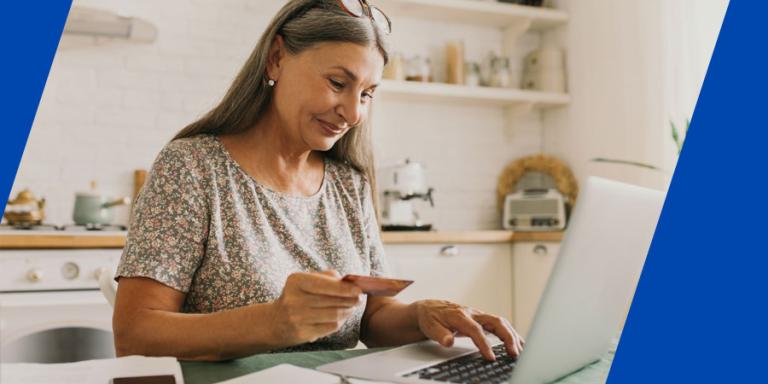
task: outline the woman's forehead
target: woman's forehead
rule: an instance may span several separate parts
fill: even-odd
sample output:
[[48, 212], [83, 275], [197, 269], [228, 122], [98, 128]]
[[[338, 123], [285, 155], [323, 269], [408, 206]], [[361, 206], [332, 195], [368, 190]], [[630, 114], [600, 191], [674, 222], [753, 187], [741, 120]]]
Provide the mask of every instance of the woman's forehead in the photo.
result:
[[301, 54], [303, 60], [314, 66], [320, 71], [333, 70], [338, 70], [343, 73], [352, 77], [359, 79], [378, 82], [383, 69], [384, 61], [382, 54], [376, 46], [366, 46], [350, 43], [329, 42], [331, 43], [321, 43], [312, 48], [305, 51]]

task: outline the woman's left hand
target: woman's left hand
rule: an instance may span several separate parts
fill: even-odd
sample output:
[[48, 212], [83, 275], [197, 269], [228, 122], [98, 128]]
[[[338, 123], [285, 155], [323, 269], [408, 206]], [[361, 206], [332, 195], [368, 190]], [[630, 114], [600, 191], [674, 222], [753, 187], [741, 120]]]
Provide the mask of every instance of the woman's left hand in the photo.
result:
[[522, 352], [525, 341], [516, 331], [506, 319], [446, 301], [438, 300], [422, 300], [414, 303], [417, 310], [419, 328], [424, 335], [446, 347], [452, 346], [456, 332], [471, 338], [484, 357], [489, 360], [495, 360], [495, 356], [484, 334], [484, 330], [492, 332], [504, 342], [508, 353], [512, 357], [517, 357]]

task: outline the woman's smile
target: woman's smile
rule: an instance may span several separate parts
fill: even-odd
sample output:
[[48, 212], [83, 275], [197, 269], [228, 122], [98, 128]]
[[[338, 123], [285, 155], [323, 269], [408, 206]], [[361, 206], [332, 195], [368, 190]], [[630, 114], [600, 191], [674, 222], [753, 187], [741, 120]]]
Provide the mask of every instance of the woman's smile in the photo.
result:
[[332, 136], [330, 137], [336, 136], [342, 134], [345, 130], [345, 128], [336, 125], [325, 121], [320, 119], [315, 119], [318, 121], [323, 133], [327, 136]]

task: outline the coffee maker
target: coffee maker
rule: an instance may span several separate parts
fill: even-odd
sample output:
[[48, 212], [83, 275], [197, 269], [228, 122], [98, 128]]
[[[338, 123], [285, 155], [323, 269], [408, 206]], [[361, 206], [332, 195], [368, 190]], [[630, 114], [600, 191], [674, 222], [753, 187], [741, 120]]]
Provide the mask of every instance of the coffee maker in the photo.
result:
[[426, 186], [426, 182], [424, 174], [424, 168], [418, 163], [407, 159], [402, 163], [385, 169], [384, 177], [382, 181], [384, 201], [382, 216], [382, 231], [428, 231], [432, 229], [432, 224], [423, 223], [414, 206], [415, 201], [428, 201], [431, 207], [434, 207], [433, 194], [434, 189]]

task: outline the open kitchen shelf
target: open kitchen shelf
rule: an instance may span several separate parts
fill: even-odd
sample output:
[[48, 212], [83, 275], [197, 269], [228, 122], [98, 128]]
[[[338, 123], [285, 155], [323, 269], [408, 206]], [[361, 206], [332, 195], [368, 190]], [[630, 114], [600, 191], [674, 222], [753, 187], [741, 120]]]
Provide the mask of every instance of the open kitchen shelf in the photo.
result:
[[524, 29], [539, 30], [548, 29], [568, 22], [568, 14], [560, 10], [512, 4], [484, 1], [458, 0], [378, 0], [373, 4], [379, 7], [388, 15], [394, 15], [460, 23], [499, 27], [516, 27], [525, 26]]
[[378, 92], [386, 99], [389, 95], [397, 96], [396, 100], [435, 101], [447, 101], [451, 102], [481, 104], [500, 106], [530, 106], [538, 108], [549, 108], [565, 106], [570, 103], [570, 96], [567, 94], [515, 89], [480, 87], [435, 83], [383, 80]]

